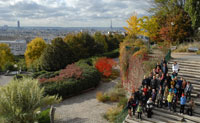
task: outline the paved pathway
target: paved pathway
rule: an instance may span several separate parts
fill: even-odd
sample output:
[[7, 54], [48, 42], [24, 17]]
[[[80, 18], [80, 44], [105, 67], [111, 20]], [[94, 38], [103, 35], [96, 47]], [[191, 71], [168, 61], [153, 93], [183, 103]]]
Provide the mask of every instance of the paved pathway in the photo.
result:
[[[118, 76], [118, 78], [108, 83], [100, 83], [100, 84], [96, 89], [80, 95], [75, 96], [65, 100], [56, 106], [55, 121], [55, 123], [105, 123], [109, 122], [107, 121], [103, 118], [103, 114], [107, 111], [107, 109], [117, 104], [115, 103], [104, 103], [98, 102], [98, 100], [96, 98], [96, 93], [99, 91], [105, 92], [114, 87], [117, 82], [121, 80], [120, 79]], [[114, 60], [118, 62], [118, 59], [116, 59]], [[116, 68], [119, 69], [119, 66]]]
[[0, 86], [3, 85], [4, 85], [11, 81], [13, 77], [14, 76], [8, 76], [0, 75]]

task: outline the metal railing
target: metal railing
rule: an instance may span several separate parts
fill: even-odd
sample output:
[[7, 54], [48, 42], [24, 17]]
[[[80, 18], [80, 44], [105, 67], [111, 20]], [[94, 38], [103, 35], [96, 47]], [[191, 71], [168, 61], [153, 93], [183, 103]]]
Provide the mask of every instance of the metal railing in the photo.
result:
[[125, 119], [128, 114], [128, 110], [127, 105], [118, 116], [117, 114], [117, 117], [115, 121], [115, 123], [122, 123]]
[[171, 58], [171, 50], [170, 48], [167, 54], [166, 53], [165, 60], [168, 62]]

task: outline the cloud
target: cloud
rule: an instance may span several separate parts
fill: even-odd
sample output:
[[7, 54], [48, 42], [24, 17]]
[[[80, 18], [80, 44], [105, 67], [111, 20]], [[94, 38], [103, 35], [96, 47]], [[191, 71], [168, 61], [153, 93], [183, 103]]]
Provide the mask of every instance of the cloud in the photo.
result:
[[147, 15], [146, 10], [150, 7], [149, 0], [142, 1], [140, 0], [10, 0], [4, 1], [6, 0], [0, 0], [0, 24], [6, 24], [6, 21], [13, 26], [16, 25], [16, 21], [19, 20], [21, 21], [21, 25], [28, 26], [69, 26], [109, 26], [111, 18], [113, 21], [113, 26], [122, 26], [126, 25], [126, 20], [133, 12], [137, 12], [139, 16]]

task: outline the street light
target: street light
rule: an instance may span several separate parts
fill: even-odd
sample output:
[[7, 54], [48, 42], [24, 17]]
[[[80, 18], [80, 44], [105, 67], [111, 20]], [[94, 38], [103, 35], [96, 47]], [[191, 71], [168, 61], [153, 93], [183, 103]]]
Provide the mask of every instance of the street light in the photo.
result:
[[171, 22], [171, 25], [174, 26], [174, 22]]
[[[173, 34], [173, 30], [174, 22], [171, 22], [172, 28], [172, 32]], [[173, 41], [173, 36], [172, 38], [172, 43]]]

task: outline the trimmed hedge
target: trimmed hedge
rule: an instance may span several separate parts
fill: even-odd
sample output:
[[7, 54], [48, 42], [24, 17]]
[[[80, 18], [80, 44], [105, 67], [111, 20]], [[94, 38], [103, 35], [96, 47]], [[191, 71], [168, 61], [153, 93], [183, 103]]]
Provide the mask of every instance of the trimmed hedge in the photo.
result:
[[74, 95], [80, 93], [85, 90], [96, 87], [99, 83], [101, 79], [101, 75], [93, 66], [89, 66], [89, 65], [85, 63], [80, 63], [80, 62], [76, 64], [83, 69], [83, 75], [82, 73], [83, 78], [82, 79], [78, 79], [72, 78], [67, 79], [57, 82], [51, 82], [41, 83], [41, 86], [44, 87], [45, 87], [45, 94], [48, 95], [57, 95], [57, 94], [63, 98], [70, 97], [68, 96]]
[[34, 72], [31, 76], [34, 78], [51, 78], [56, 76], [60, 74], [58, 73], [61, 71], [50, 72], [46, 71], [42, 70], [44, 71]]
[[108, 52], [107, 52], [100, 56], [102, 56], [110, 58], [115, 58], [119, 57], [119, 49], [115, 49], [115, 50]]

